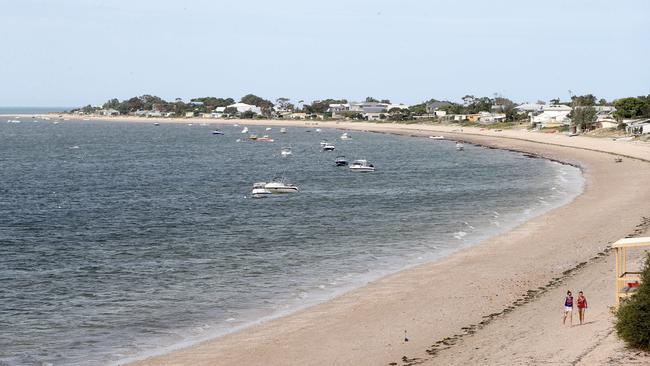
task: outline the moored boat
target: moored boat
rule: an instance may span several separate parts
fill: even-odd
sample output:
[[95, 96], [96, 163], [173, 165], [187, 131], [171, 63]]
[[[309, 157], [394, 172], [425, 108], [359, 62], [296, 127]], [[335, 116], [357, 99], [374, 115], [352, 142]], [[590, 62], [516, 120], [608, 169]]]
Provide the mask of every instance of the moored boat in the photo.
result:
[[361, 159], [360, 160], [356, 160], [351, 163], [349, 167], [350, 171], [361, 172], [374, 172], [375, 168], [373, 164], [370, 164], [367, 160]]
[[464, 149], [464, 145], [461, 143], [460, 142], [456, 143], [456, 147], [455, 145], [457, 151], [463, 151]]
[[267, 183], [265, 182], [258, 182], [253, 184], [253, 189], [250, 195], [254, 198], [262, 198], [267, 197], [273, 193], [265, 188], [265, 187]]
[[347, 166], [348, 164], [347, 160], [346, 160], [345, 156], [338, 156], [335, 161], [335, 165], [338, 166]]
[[272, 182], [266, 183], [265, 188], [267, 190], [274, 194], [292, 193], [300, 191], [296, 185], [288, 183], [285, 179], [275, 178]]
[[281, 154], [282, 157], [288, 157], [292, 155], [292, 151], [291, 147], [282, 147]]
[[335, 146], [334, 145], [330, 143], [326, 143], [325, 145], [322, 145], [322, 150], [325, 151], [333, 151], [335, 150]]
[[258, 140], [256, 141], [267, 142], [274, 142], [274, 139], [268, 136], [269, 135], [265, 135], [256, 139]]
[[346, 140], [351, 139], [351, 138], [347, 132], [344, 132], [340, 137], [341, 140]]

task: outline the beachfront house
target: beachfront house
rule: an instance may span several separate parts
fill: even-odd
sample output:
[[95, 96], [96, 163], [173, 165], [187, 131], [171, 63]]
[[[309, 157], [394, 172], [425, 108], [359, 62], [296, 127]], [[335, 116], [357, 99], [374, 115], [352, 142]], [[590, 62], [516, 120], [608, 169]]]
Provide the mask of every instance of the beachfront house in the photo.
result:
[[215, 118], [223, 118], [225, 114], [225, 111], [226, 107], [216, 107], [212, 113], [212, 117]]
[[245, 103], [239, 103], [235, 103], [227, 106], [227, 108], [232, 108], [236, 109], [238, 114], [240, 114], [246, 112], [252, 112], [259, 115], [263, 113], [260, 107], [254, 105], [250, 105]]
[[103, 109], [99, 111], [98, 111], [100, 115], [105, 116], [116, 116], [120, 115], [120, 112], [118, 110], [112, 109]]
[[431, 115], [434, 114], [438, 117], [442, 117], [446, 115], [448, 113], [444, 110], [440, 109], [451, 105], [451, 103], [449, 102], [441, 101], [437, 101], [435, 102], [431, 102], [426, 104], [426, 110], [427, 114]]
[[339, 104], [329, 104], [328, 112], [332, 113], [331, 114], [332, 118], [336, 119], [345, 118], [345, 112], [348, 112], [350, 109], [350, 104], [348, 103], [341, 103]]
[[151, 111], [147, 111], [145, 114], [146, 117], [154, 117], [156, 118], [161, 117], [163, 116], [162, 112], [161, 112], [157, 110], [153, 110]]
[[625, 125], [625, 129], [627, 134], [636, 135], [650, 134], [650, 119], [629, 119], [621, 121]]
[[594, 106], [597, 113], [596, 118], [596, 128], [618, 128], [619, 123], [613, 115], [616, 110], [616, 108], [612, 106]]
[[478, 122], [481, 124], [490, 124], [494, 123], [503, 122], [506, 120], [506, 114], [504, 113], [485, 112], [483, 111], [484, 112], [479, 112]]
[[193, 111], [189, 111], [185, 113], [185, 118], [193, 118], [195, 116], [195, 112]]
[[362, 102], [360, 103], [330, 104], [328, 111], [332, 114], [332, 118], [345, 118], [350, 114], [361, 115], [363, 119], [370, 120], [378, 120], [392, 109], [408, 109], [410, 105], [402, 104], [385, 103], [377, 102]]
[[541, 129], [542, 128], [549, 128], [567, 126], [572, 122], [568, 116], [571, 112], [572, 108], [566, 105], [544, 105], [541, 114], [531, 116], [531, 125], [535, 128]]

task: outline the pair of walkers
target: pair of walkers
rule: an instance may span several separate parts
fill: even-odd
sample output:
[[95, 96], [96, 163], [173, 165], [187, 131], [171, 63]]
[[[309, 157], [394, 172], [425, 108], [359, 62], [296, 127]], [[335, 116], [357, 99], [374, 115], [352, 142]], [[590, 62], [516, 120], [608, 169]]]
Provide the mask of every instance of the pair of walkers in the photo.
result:
[[[565, 298], [564, 307], [564, 311], [563, 324], [566, 324], [567, 317], [569, 317], [570, 325], [572, 325], [572, 316], [574, 305], [574, 299], [570, 290], [569, 289]], [[579, 316], [579, 320], [580, 324], [584, 324], [584, 314], [587, 307], [587, 301], [582, 291], [580, 291], [578, 295], [577, 301], [577, 305]]]

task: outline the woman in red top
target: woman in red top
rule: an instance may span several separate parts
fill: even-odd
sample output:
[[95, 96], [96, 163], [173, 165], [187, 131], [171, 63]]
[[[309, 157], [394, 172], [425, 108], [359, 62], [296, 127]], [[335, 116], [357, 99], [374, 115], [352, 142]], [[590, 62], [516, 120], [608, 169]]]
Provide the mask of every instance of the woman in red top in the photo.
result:
[[585, 297], [584, 296], [582, 291], [580, 291], [577, 300], [577, 308], [578, 306], [580, 324], [583, 324], [584, 320], [584, 314], [585, 310], [587, 307], [587, 301]]

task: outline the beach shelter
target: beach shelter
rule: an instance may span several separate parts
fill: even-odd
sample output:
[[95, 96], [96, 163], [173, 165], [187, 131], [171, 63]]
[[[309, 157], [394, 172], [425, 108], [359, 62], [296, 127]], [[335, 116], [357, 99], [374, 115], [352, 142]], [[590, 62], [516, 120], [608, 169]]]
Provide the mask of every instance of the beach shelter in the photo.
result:
[[638, 238], [625, 238], [617, 241], [611, 246], [615, 250], [616, 262], [616, 266], [615, 270], [616, 274], [616, 305], [618, 306], [621, 300], [630, 296], [637, 290], [640, 282], [640, 276], [641, 272], [633, 271], [628, 271], [628, 249], [646, 247], [650, 250], [650, 237], [640, 237]]

